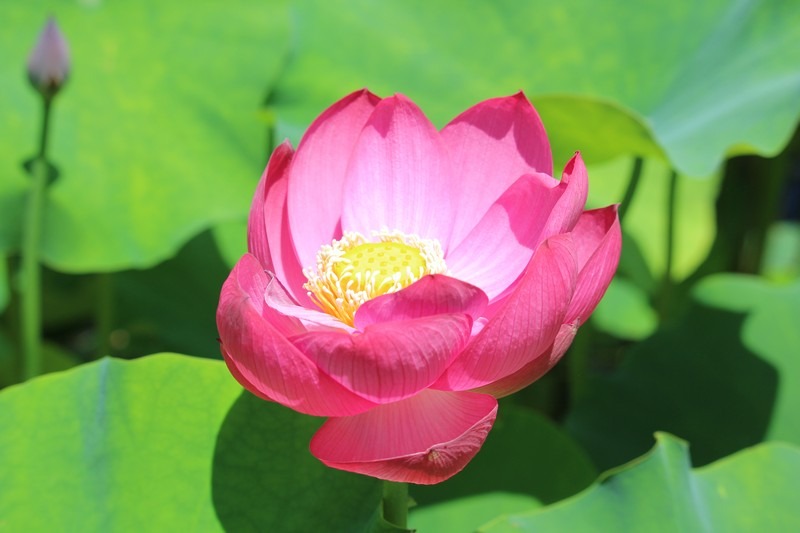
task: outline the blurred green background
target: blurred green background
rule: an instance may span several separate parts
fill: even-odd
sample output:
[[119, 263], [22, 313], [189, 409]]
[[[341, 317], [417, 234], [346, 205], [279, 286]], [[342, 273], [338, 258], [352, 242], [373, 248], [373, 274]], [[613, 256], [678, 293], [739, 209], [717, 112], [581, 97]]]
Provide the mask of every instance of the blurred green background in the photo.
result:
[[[372, 480], [322, 469], [307, 453], [307, 440], [318, 421], [251, 400], [228, 376], [219, 358], [214, 317], [220, 285], [244, 249], [249, 202], [272, 147], [286, 137], [295, 145], [312, 118], [344, 94], [365, 86], [382, 97], [400, 91], [415, 101], [439, 127], [477, 101], [523, 90], [539, 111], [551, 140], [557, 172], [577, 149], [590, 167], [590, 207], [623, 201], [624, 250], [619, 272], [604, 300], [559, 367], [533, 386], [502, 402], [499, 420], [481, 454], [464, 472], [441, 486], [416, 489], [412, 524], [431, 531], [503, 530], [592, 530], [592, 524], [628, 530], [695, 530], [697, 515], [710, 516], [713, 531], [744, 530], [766, 524], [730, 513], [737, 497], [715, 503], [722, 487], [752, 487], [746, 500], [766, 505], [762, 519], [783, 530], [800, 529], [791, 505], [773, 493], [795, 491], [800, 459], [800, 328], [800, 143], [800, 3], [782, 0], [489, 2], [359, 1], [5, 0], [0, 12], [0, 387], [19, 382], [19, 248], [29, 177], [21, 163], [35, 154], [41, 107], [25, 76], [25, 62], [48, 15], [54, 14], [71, 47], [72, 75], [55, 101], [49, 157], [60, 176], [47, 190], [42, 239], [45, 368], [50, 371], [79, 368], [0, 392], [0, 464], [12, 474], [0, 481], [0, 529], [46, 530], [53, 522], [84, 530], [189, 527], [200, 530], [362, 530], [374, 527], [379, 487]], [[660, 430], [687, 440], [695, 467], [743, 453], [693, 472], [681, 442], [665, 434], [646, 460], [597, 486], [598, 473], [647, 453]], [[634, 509], [653, 509], [653, 502], [691, 490], [701, 494], [662, 521], [655, 511], [639, 522]], [[631, 482], [645, 497], [622, 506], [620, 523], [601, 491]], [[547, 506], [591, 487], [567, 503], [585, 523], [567, 522]], [[195, 356], [93, 362], [102, 355], [135, 359], [159, 351]], [[48, 486], [48, 513], [36, 511], [44, 504], [37, 486]], [[660, 461], [670, 466], [662, 471], [640, 470]], [[235, 468], [231, 455], [256, 468]], [[642, 170], [637, 187], [630, 186], [635, 168]]]

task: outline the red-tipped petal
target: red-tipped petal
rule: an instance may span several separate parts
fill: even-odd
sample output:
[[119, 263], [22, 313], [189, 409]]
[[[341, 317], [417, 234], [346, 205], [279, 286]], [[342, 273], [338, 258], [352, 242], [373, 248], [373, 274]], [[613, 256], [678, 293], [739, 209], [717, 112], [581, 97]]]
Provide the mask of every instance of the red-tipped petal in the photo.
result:
[[441, 314], [422, 318], [395, 322], [384, 322], [367, 326], [362, 333], [354, 335], [348, 333], [328, 331], [315, 331], [293, 338], [291, 342], [326, 374], [355, 393], [375, 403], [389, 403], [411, 396], [426, 388], [438, 378], [452, 359], [463, 347], [469, 338], [472, 322], [465, 314]]
[[369, 325], [382, 322], [406, 320], [440, 314], [457, 313], [469, 315], [473, 321], [481, 317], [488, 303], [487, 295], [477, 287], [445, 275], [428, 275], [400, 291], [379, 296], [362, 304], [355, 315], [355, 327], [362, 330]]
[[490, 384], [473, 390], [475, 392], [489, 394], [497, 398], [501, 398], [514, 393], [528, 386], [540, 378], [558, 363], [571, 344], [577, 332], [577, 326], [570, 324], [564, 324], [560, 329], [553, 344], [518, 371], [508, 376]]
[[228, 365], [234, 367], [233, 375], [239, 379], [242, 385], [258, 395], [266, 397], [300, 412], [318, 416], [344, 416], [359, 413], [373, 407], [374, 403], [352, 393], [326, 375], [300, 351], [291, 344], [275, 325], [268, 320], [269, 312], [264, 301], [264, 296], [269, 279], [262, 267], [254, 256], [247, 254], [236, 265], [223, 286], [217, 311], [217, 324]]
[[329, 419], [314, 436], [310, 445], [311, 453], [330, 467], [392, 481], [420, 484], [434, 484], [444, 481], [463, 469], [479, 450], [492, 426], [497, 415], [497, 401], [491, 396], [465, 392], [447, 392], [426, 390], [413, 397], [396, 403], [380, 406], [360, 415]]
[[571, 235], [559, 235], [549, 239], [539, 247], [521, 280], [486, 325], [454, 361], [441, 378], [431, 387], [444, 390], [470, 390], [496, 381], [514, 373], [526, 365], [551, 344], [563, 322], [576, 283], [577, 267]]
[[568, 162], [562, 174], [562, 178], [558, 188], [562, 190], [562, 194], [552, 210], [550, 216], [543, 232], [544, 238], [570, 231], [575, 225], [585, 206], [588, 194], [588, 173], [579, 152], [576, 152], [572, 159]]
[[453, 180], [449, 158], [438, 132], [417, 106], [403, 95], [383, 99], [378, 105], [360, 135], [348, 167], [343, 201], [342, 228], [368, 235], [383, 228], [438, 239], [445, 250], [448, 242], [455, 208], [453, 193], [462, 189]]
[[443, 129], [441, 135], [451, 155], [454, 167], [454, 175], [459, 182], [460, 193], [458, 210], [452, 223], [454, 227], [451, 243], [456, 246], [470, 232], [475, 222], [504, 191], [521, 176], [538, 172], [551, 176], [553, 168], [550, 146], [544, 127], [537, 113], [522, 92], [512, 96], [491, 99], [478, 103], [455, 118]]
[[335, 238], [342, 212], [343, 185], [347, 166], [359, 135], [380, 99], [365, 89], [348, 95], [325, 110], [311, 125], [300, 142], [291, 168], [288, 195], [288, 214], [295, 247], [301, 265], [308, 267], [315, 265], [316, 254], [321, 245], [329, 244]]
[[580, 218], [571, 234], [576, 245], [578, 264], [580, 271], [577, 281], [575, 293], [566, 317], [568, 323], [574, 322], [578, 325], [586, 321], [596, 307], [609, 285], [617, 268], [621, 251], [622, 239], [621, 230], [617, 213], [617, 205], [585, 212]]
[[294, 249], [287, 216], [286, 202], [288, 171], [294, 152], [286, 140], [275, 149], [259, 182], [252, 202], [248, 223], [248, 251], [258, 259], [266, 270], [272, 271], [292, 295], [295, 300], [307, 306], [312, 305], [302, 285], [306, 280]]

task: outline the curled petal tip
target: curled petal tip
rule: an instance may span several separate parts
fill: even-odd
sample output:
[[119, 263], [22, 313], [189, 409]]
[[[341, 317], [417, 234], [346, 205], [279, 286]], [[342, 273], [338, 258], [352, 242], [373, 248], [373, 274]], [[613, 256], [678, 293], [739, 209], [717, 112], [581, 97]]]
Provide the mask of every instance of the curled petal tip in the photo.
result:
[[34, 87], [46, 97], [53, 97], [63, 85], [68, 77], [70, 69], [70, 62], [68, 46], [66, 41], [54, 18], [50, 17], [41, 33], [29, 57], [27, 68], [29, 78]]

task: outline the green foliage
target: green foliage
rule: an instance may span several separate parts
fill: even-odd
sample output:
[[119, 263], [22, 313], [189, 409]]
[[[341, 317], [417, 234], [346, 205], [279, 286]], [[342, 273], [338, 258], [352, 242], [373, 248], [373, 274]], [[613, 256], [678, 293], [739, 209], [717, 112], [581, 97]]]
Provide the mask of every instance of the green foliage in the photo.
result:
[[339, 95], [364, 85], [382, 94], [405, 92], [441, 124], [471, 104], [488, 96], [524, 90], [539, 105], [556, 149], [555, 160], [560, 166], [575, 149], [584, 151], [589, 162], [620, 155], [665, 155], [671, 165], [689, 176], [711, 175], [727, 154], [749, 152], [776, 154], [788, 141], [800, 112], [800, 102], [796, 97], [800, 82], [800, 10], [793, 2], [747, 0], [742, 2], [712, 1], [699, 5], [692, 1], [622, 3], [599, 10], [592, 0], [561, 2], [489, 2], [473, 4], [466, 10], [460, 2], [340, 2], [296, 2], [293, 7], [298, 24], [297, 49], [270, 100], [281, 121], [303, 125]]
[[31, 46], [48, 13], [55, 13], [70, 45], [73, 73], [55, 103], [50, 155], [62, 175], [50, 189], [44, 228], [43, 256], [48, 265], [68, 272], [91, 272], [150, 266], [172, 255], [189, 237], [219, 221], [243, 217], [267, 155], [267, 127], [258, 116], [258, 109], [280, 67], [287, 49], [288, 29], [285, 6], [279, 2], [264, 3], [242, 0], [221, 4], [188, 2], [2, 2], [0, 13], [5, 28], [0, 39], [0, 79], [4, 88], [0, 111], [0, 251], [14, 247], [18, 238], [21, 200], [27, 183], [20, 163], [35, 151], [40, 104], [28, 87], [23, 68]]
[[743, 451], [729, 458], [703, 468], [692, 470], [686, 443], [666, 434], [658, 434], [656, 447], [645, 456], [606, 475], [606, 479], [581, 494], [554, 506], [500, 518], [480, 528], [481, 532], [543, 532], [646, 531], [650, 532], [703, 531], [748, 532], [753, 531], [794, 531], [800, 528], [800, 517], [796, 511], [796, 480], [800, 473], [800, 449], [780, 444], [770, 444]]
[[0, 480], [0, 511], [5, 529], [24, 531], [68, 530], [72, 531], [187, 530], [197, 531], [250, 530], [317, 531], [370, 527], [380, 496], [380, 483], [375, 480], [328, 469], [311, 456], [306, 445], [321, 421], [244, 394], [221, 362], [174, 355], [157, 355], [130, 362], [106, 359], [63, 373], [46, 376], [0, 393], [0, 461], [4, 474]]
[[566, 424], [601, 468], [608, 468], [638, 456], [648, 446], [649, 435], [658, 430], [667, 430], [691, 441], [698, 464], [704, 464], [771, 437], [800, 444], [800, 426], [791, 411], [800, 401], [800, 371], [796, 355], [800, 340], [795, 322], [800, 313], [800, 282], [788, 287], [772, 284], [755, 277], [718, 275], [706, 279], [696, 290], [698, 301], [680, 322], [631, 347], [620, 369], [610, 376], [598, 376], [590, 381], [590, 392], [572, 409]]

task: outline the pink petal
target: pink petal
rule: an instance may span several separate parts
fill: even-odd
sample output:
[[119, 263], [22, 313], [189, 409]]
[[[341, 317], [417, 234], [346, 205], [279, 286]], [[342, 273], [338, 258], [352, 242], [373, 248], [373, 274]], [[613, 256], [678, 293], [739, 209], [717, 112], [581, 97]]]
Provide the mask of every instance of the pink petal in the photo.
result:
[[343, 185], [347, 166], [357, 138], [380, 99], [365, 89], [348, 95], [327, 109], [312, 123], [299, 144], [290, 172], [291, 177], [288, 187], [288, 215], [295, 248], [301, 265], [305, 267], [314, 267], [318, 249], [338, 237], [337, 232], [342, 210]]
[[552, 237], [540, 246], [522, 278], [502, 306], [432, 387], [444, 390], [470, 390], [493, 382], [517, 372], [553, 343], [556, 335], [563, 322], [574, 289], [577, 276], [577, 268], [571, 236], [567, 234]]
[[310, 446], [312, 454], [330, 467], [392, 481], [425, 484], [439, 483], [458, 473], [478, 452], [493, 424], [497, 413], [497, 402], [492, 396], [465, 392], [456, 393], [426, 390], [413, 397], [396, 403], [380, 406], [360, 415], [340, 418], [332, 418], [325, 422], [312, 439]]
[[448, 157], [438, 132], [415, 104], [401, 94], [383, 100], [378, 104], [357, 142], [347, 172], [342, 223], [343, 230], [357, 231], [368, 237], [372, 232], [384, 228], [436, 239], [446, 248], [451, 229], [455, 206], [453, 197], [457, 190], [452, 182]]
[[577, 152], [565, 167], [559, 187], [562, 191], [560, 198], [550, 213], [550, 217], [543, 232], [545, 238], [554, 235], [571, 231], [583, 211], [588, 195], [588, 173], [579, 152]]
[[475, 222], [504, 191], [521, 176], [538, 172], [552, 176], [552, 158], [549, 142], [540, 118], [525, 96], [521, 92], [512, 96], [487, 100], [470, 108], [451, 121], [442, 131], [441, 135], [450, 153], [459, 190], [459, 207], [453, 222], [454, 227], [450, 242], [456, 246], [470, 232]]
[[468, 316], [461, 314], [440, 314], [433, 316], [396, 322], [384, 322], [367, 326], [361, 334], [352, 335], [347, 333], [322, 331], [312, 332], [293, 338], [291, 342], [324, 372], [350, 390], [375, 403], [388, 403], [412, 396], [435, 381], [468, 340], [472, 324]]
[[277, 147], [273, 153], [259, 183], [252, 202], [248, 223], [248, 251], [256, 257], [266, 269], [273, 272], [291, 292], [295, 300], [309, 306], [313, 305], [302, 287], [306, 280], [294, 250], [289, 229], [286, 205], [287, 179], [287, 170], [294, 154], [290, 144], [286, 141]]
[[576, 246], [578, 265], [580, 270], [573, 299], [566, 316], [566, 322], [578, 325], [585, 322], [594, 310], [607, 289], [616, 270], [620, 257], [622, 238], [616, 205], [585, 212], [580, 218], [572, 233]]
[[491, 301], [517, 280], [530, 261], [534, 251], [541, 242], [541, 235], [551, 211], [563, 192], [556, 182], [548, 176], [539, 174], [523, 176], [514, 182], [492, 206], [464, 240], [445, 259], [453, 276], [482, 288]]
[[323, 329], [328, 330], [332, 329], [353, 332], [353, 328], [334, 317], [317, 309], [305, 308], [295, 303], [277, 279], [273, 278], [267, 285], [264, 297], [266, 305], [261, 314], [283, 335], [288, 338], [311, 331]]
[[474, 321], [480, 318], [488, 302], [486, 294], [477, 287], [445, 275], [428, 275], [400, 291], [379, 296], [362, 304], [355, 315], [355, 326], [360, 330], [371, 324], [389, 321], [405, 320], [446, 313], [460, 313], [469, 315]]
[[242, 385], [255, 394], [266, 397], [302, 413], [320, 416], [345, 416], [360, 413], [376, 405], [352, 393], [323, 373], [303, 353], [296, 349], [263, 314], [270, 313], [264, 302], [264, 295], [269, 279], [256, 258], [247, 253], [236, 265], [223, 286], [217, 313], [217, 324], [228, 365], [233, 368], [232, 372]]
[[476, 389], [472, 392], [489, 394], [497, 398], [501, 398], [514, 393], [526, 387], [538, 379], [555, 366], [570, 346], [577, 332], [577, 326], [570, 324], [564, 324], [560, 328], [553, 344], [518, 371], [497, 381]]

